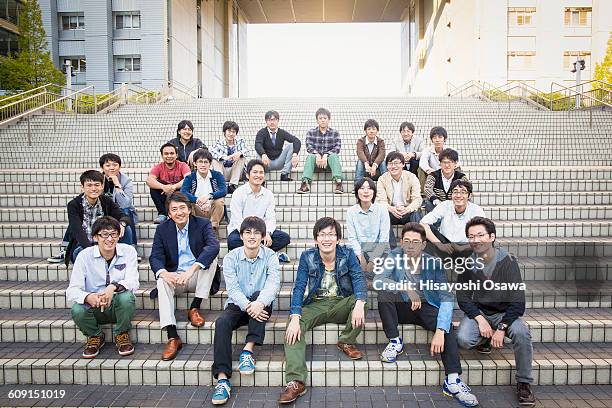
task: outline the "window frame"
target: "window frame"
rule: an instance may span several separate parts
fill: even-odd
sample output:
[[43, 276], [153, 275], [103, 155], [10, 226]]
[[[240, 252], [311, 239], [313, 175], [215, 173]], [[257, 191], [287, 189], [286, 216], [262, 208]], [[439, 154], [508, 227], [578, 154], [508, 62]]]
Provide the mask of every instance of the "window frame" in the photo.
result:
[[[80, 14], [61, 14], [61, 23], [62, 31], [70, 31], [85, 30], [86, 25], [85, 22], [85, 16]], [[67, 19], [68, 25], [65, 24], [65, 19]], [[74, 22], [74, 29], [72, 26]]]
[[[121, 73], [142, 72], [141, 56], [115, 56], [114, 62], [115, 64], [115, 72]], [[120, 65], [123, 65], [123, 69], [119, 69]], [[128, 61], [129, 63], [129, 69], [125, 69], [125, 67], [128, 67]], [[133, 69], [138, 66], [138, 69]], [[119, 62], [122, 61], [122, 64]]]
[[[114, 28], [117, 30], [141, 30], [141, 16], [140, 12], [117, 12], [114, 17]], [[134, 25], [135, 16], [137, 17], [138, 25], [136, 28]], [[129, 19], [129, 27], [125, 23], [128, 17]], [[118, 21], [121, 20], [122, 27], [119, 27]]]

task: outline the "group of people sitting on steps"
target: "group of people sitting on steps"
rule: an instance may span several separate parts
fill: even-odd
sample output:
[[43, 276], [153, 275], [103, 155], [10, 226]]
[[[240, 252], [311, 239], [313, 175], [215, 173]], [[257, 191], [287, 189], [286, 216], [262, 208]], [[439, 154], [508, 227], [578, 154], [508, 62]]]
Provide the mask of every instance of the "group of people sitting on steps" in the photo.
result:
[[[402, 123], [393, 151], [387, 154], [377, 121], [369, 120], [364, 125], [365, 135], [357, 141], [357, 161], [354, 189], [356, 204], [347, 210], [345, 244], [342, 225], [332, 217], [318, 218], [312, 231], [313, 246], [303, 251], [293, 278], [290, 308], [284, 339], [286, 384], [278, 403], [290, 403], [306, 393], [308, 370], [306, 359], [306, 334], [315, 327], [329, 323], [343, 324], [336, 347], [353, 361], [364, 357], [357, 346], [367, 319], [368, 302], [375, 302], [388, 343], [379, 356], [384, 363], [394, 363], [403, 352], [419, 353], [403, 342], [399, 324], [414, 324], [431, 333], [429, 351], [432, 356], [441, 355], [445, 376], [443, 392], [468, 407], [479, 403], [463, 380], [458, 348], [473, 349], [486, 354], [503, 347], [506, 336], [513, 344], [516, 366], [517, 395], [520, 405], [533, 405], [532, 344], [529, 328], [521, 317], [525, 311], [524, 286], [516, 259], [495, 244], [496, 226], [472, 200], [472, 185], [460, 170], [458, 153], [444, 146], [448, 133], [439, 126], [430, 131], [431, 147], [425, 147], [409, 122]], [[291, 181], [290, 172], [298, 163], [300, 140], [279, 128], [277, 111], [265, 113], [266, 127], [257, 133], [255, 147], [258, 157], [252, 159], [234, 121], [223, 124], [224, 138], [209, 149], [193, 136], [193, 125], [188, 121], [180, 122], [177, 137], [161, 147], [162, 162], [152, 169], [147, 180], [158, 215], [149, 263], [157, 283], [149, 297], [158, 299], [160, 326], [169, 337], [160, 359], [173, 361], [183, 346], [175, 318], [175, 294], [195, 293], [186, 317], [193, 327], [204, 326], [203, 303], [218, 292], [222, 273], [227, 294], [224, 309], [214, 323], [214, 361], [211, 372], [217, 381], [211, 403], [224, 405], [231, 396], [233, 330], [246, 326], [246, 337], [237, 363], [240, 375], [252, 375], [256, 369], [255, 346], [262, 346], [281, 286], [281, 274], [291, 274], [291, 269], [281, 271], [280, 262], [291, 262], [287, 254], [279, 251], [290, 244], [290, 235], [276, 227], [275, 197], [265, 186], [266, 171], [281, 170], [282, 181]], [[136, 215], [132, 182], [121, 170], [121, 159], [113, 153], [100, 157], [101, 172], [89, 169], [80, 176], [82, 193], [67, 204], [69, 224], [64, 239], [68, 244], [64, 261], [74, 263], [66, 298], [71, 302], [74, 323], [88, 339], [82, 358], [95, 358], [106, 341], [101, 325], [114, 322], [113, 339], [119, 354], [125, 356], [135, 352], [129, 334], [136, 306], [134, 293], [139, 287], [138, 256], [136, 250]], [[321, 108], [316, 113], [318, 126], [306, 134], [307, 156], [300, 193], [309, 193], [315, 167], [332, 169], [334, 193], [343, 193], [339, 133], [329, 127], [330, 112]], [[219, 226], [227, 213], [224, 198], [232, 193], [227, 231], [228, 251], [219, 267]], [[457, 328], [452, 324], [455, 299], [464, 315]]]

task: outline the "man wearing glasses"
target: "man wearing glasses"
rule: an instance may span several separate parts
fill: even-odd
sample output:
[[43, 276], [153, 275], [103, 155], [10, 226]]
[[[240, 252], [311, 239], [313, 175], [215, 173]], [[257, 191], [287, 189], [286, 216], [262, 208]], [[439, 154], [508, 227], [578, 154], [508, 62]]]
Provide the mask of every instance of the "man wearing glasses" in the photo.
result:
[[[433, 243], [454, 244], [467, 244], [467, 239], [465, 232], [465, 227], [468, 221], [474, 217], [479, 216], [484, 217], [485, 214], [481, 207], [469, 201], [472, 193], [472, 184], [468, 181], [459, 179], [452, 182], [450, 186], [451, 196], [451, 200], [444, 201], [438, 205], [421, 220], [421, 223], [425, 229], [428, 240]], [[439, 222], [440, 227], [438, 229], [433, 225]]]
[[395, 235], [393, 231], [393, 225], [403, 225], [409, 222], [419, 222], [421, 218], [419, 211], [422, 203], [422, 199], [420, 193], [420, 185], [417, 177], [411, 172], [404, 170], [405, 162], [403, 154], [399, 152], [390, 152], [385, 159], [388, 171], [379, 178], [377, 184], [377, 201], [388, 210], [389, 214], [391, 227], [389, 234], [389, 242], [391, 247], [395, 247], [396, 241]]
[[211, 400], [214, 405], [223, 405], [231, 396], [232, 356], [232, 337], [233, 331], [243, 326], [247, 326], [245, 345], [239, 357], [238, 371], [243, 375], [252, 375], [255, 371], [254, 345], [263, 345], [265, 334], [265, 326], [272, 313], [272, 304], [280, 289], [280, 266], [276, 255], [273, 250], [262, 245], [263, 238], [266, 234], [266, 223], [260, 218], [251, 215], [242, 221], [239, 232], [244, 245], [229, 252], [223, 259], [223, 273], [228, 295], [224, 310], [215, 322], [214, 347], [214, 362], [212, 366], [212, 374], [218, 381]]
[[224, 176], [221, 172], [211, 169], [212, 155], [207, 149], [198, 149], [193, 155], [193, 160], [197, 169], [185, 177], [181, 190], [194, 205], [194, 214], [201, 217], [208, 218], [211, 222], [213, 230], [218, 238], [218, 230], [220, 222], [224, 215], [224, 198], [227, 194], [227, 185], [225, 181]]
[[456, 170], [459, 159], [458, 153], [452, 149], [444, 149], [439, 156], [441, 168], [432, 172], [427, 176], [424, 189], [426, 197], [424, 204], [426, 212], [430, 212], [440, 203], [451, 199], [451, 193], [450, 186], [454, 180], [468, 180], [465, 174]]
[[487, 354], [491, 353], [491, 347], [500, 349], [504, 347], [504, 337], [509, 337], [512, 342], [516, 365], [517, 398], [521, 406], [535, 406], [535, 398], [529, 385], [533, 382], [532, 368], [533, 350], [531, 334], [528, 326], [521, 318], [525, 311], [525, 288], [521, 278], [520, 269], [515, 258], [502, 248], [495, 248], [496, 228], [492, 221], [483, 217], [474, 217], [466, 224], [465, 231], [473, 251], [472, 258], [474, 267], [459, 275], [458, 282], [469, 289], [456, 291], [459, 306], [465, 315], [459, 326], [457, 336], [460, 347], [467, 349], [475, 348], [480, 353]]
[[306, 393], [305, 383], [308, 376], [306, 360], [306, 333], [317, 326], [328, 323], [346, 324], [339, 336], [338, 348], [353, 360], [361, 359], [363, 355], [354, 344], [364, 324], [367, 289], [366, 279], [356, 255], [351, 248], [339, 244], [342, 229], [339, 223], [331, 217], [323, 217], [316, 222], [312, 232], [316, 247], [305, 250], [301, 255], [291, 298], [290, 319], [287, 327], [285, 339], [285, 349], [286, 387], [277, 401], [282, 404], [290, 403]]
[[133, 292], [139, 288], [139, 280], [136, 249], [127, 244], [118, 244], [121, 227], [119, 221], [109, 216], [103, 216], [96, 220], [92, 228], [92, 236], [97, 245], [83, 249], [75, 261], [66, 295], [67, 301], [72, 303], [72, 317], [77, 327], [87, 338], [87, 343], [81, 357], [90, 359], [96, 357], [105, 342], [105, 336], [101, 324], [114, 323], [113, 334], [118, 353], [122, 356], [133, 354], [134, 348], [128, 334], [135, 309], [135, 299]]
[[424, 252], [426, 241], [425, 229], [419, 223], [409, 222], [402, 228], [401, 246], [390, 252], [381, 271], [374, 280], [374, 289], [378, 291], [378, 308], [384, 331], [389, 341], [381, 356], [381, 361], [388, 363], [396, 362], [398, 356], [404, 352], [404, 347], [397, 324], [416, 324], [434, 333], [429, 352], [432, 357], [441, 354], [446, 376], [443, 387], [444, 395], [455, 397], [462, 405], [470, 407], [478, 405], [477, 397], [470, 393], [470, 388], [458, 377], [462, 372], [456, 336], [452, 324], [452, 317], [454, 305], [454, 298], [451, 290], [446, 290], [447, 284], [446, 274], [440, 258], [434, 257]]

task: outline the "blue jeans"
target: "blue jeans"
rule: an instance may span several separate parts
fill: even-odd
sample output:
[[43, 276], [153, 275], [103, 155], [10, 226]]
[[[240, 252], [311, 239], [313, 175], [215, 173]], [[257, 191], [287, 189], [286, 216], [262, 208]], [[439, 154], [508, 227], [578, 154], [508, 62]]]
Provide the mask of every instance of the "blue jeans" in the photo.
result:
[[[285, 144], [281, 153], [276, 159], [270, 159], [270, 162], [266, 170], [271, 171], [277, 170], [281, 170], [281, 174], [285, 174], [286, 175], [290, 174], [292, 165], [291, 166], [291, 162], [293, 151], [293, 143], [285, 143]], [[261, 156], [257, 155], [258, 159], [261, 159]]]
[[[365, 171], [365, 164], [359, 160], [358, 160], [356, 164], [355, 171], [355, 183], [359, 182], [362, 179], [366, 176]], [[373, 179], [373, 180], [377, 180], [381, 175], [388, 171], [386, 165], [383, 161], [378, 168], [377, 166], [376, 174], [373, 178], [368, 174], [367, 176]]]
[[[270, 248], [275, 251], [279, 251], [281, 249], [285, 247], [290, 244], [290, 239], [289, 235], [285, 232], [280, 230], [276, 230], [271, 234], [272, 240], [272, 244]], [[232, 250], [239, 247], [243, 246], [244, 244], [241, 238], [238, 230], [233, 230], [229, 235], [227, 239], [228, 246], [228, 250]]]
[[[516, 378], [517, 382], [533, 383], [532, 370], [533, 350], [530, 330], [527, 325], [522, 319], [518, 318], [507, 328], [506, 337], [510, 338], [512, 342], [516, 364]], [[457, 341], [460, 347], [466, 349], [471, 349], [485, 342], [485, 338], [481, 337], [478, 323], [474, 319], [464, 316], [457, 331]], [[502, 320], [505, 313], [498, 313], [491, 315], [487, 315], [482, 312], [482, 315], [494, 329]]]

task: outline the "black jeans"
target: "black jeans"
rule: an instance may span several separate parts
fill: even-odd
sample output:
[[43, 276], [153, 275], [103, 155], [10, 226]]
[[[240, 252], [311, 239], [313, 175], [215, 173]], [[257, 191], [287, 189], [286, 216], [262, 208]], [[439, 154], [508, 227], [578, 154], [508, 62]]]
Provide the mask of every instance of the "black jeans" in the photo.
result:
[[[398, 324], [414, 324], [424, 328], [430, 331], [435, 331], [437, 327], [438, 308], [431, 305], [426, 302], [421, 302], [421, 308], [414, 311], [411, 310], [411, 302], [405, 302], [399, 294], [380, 291], [378, 293], [378, 308], [383, 327], [385, 334], [389, 339], [399, 337]], [[458, 345], [455, 332], [451, 323], [450, 331], [445, 334], [444, 351], [440, 354], [445, 368], [445, 374], [454, 373], [461, 374], [462, 372], [459, 356]]]
[[166, 215], [167, 217], [167, 212], [166, 207], [165, 205], [167, 196], [163, 193], [163, 190], [159, 189], [155, 189], [151, 188], [150, 191], [150, 195], [156, 207], [157, 211], [159, 215]]
[[[237, 305], [229, 304], [217, 319], [215, 323], [214, 346], [214, 361], [212, 367], [212, 372], [215, 379], [217, 379], [220, 372], [225, 373], [229, 379], [232, 374], [232, 337], [233, 331], [243, 326], [248, 325], [248, 330], [245, 343], [252, 342], [259, 346], [262, 345], [265, 337], [265, 328], [266, 322], [260, 322], [250, 317], [246, 311], [242, 311]], [[248, 300], [255, 301], [259, 295], [259, 291], [254, 293]], [[264, 309], [272, 316], [272, 304]]]

